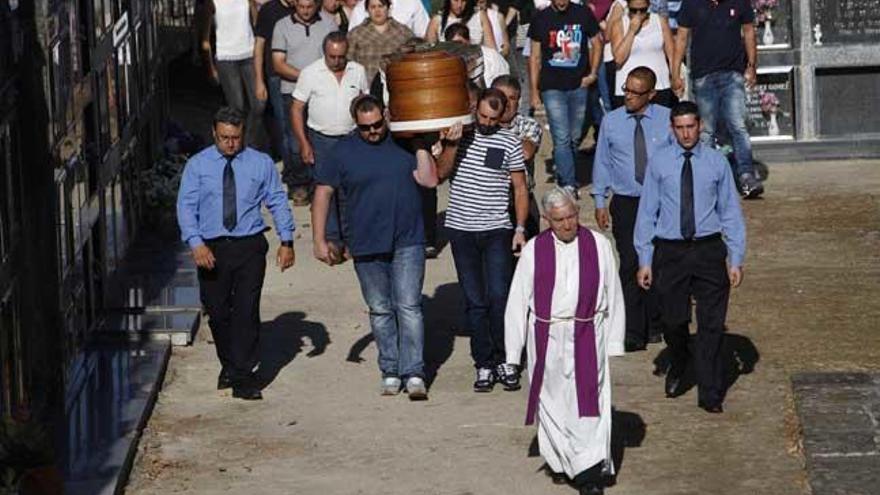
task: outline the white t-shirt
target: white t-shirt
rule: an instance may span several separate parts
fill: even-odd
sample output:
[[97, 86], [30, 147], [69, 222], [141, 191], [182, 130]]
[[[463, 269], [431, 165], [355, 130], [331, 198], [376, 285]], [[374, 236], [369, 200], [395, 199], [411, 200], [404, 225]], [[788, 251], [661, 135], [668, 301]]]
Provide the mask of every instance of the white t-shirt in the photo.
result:
[[233, 61], [244, 60], [253, 56], [254, 38], [252, 27], [250, 23], [250, 13], [248, 0], [214, 0], [214, 19], [216, 31], [216, 57], [218, 61]]
[[311, 129], [320, 133], [333, 136], [345, 135], [353, 129], [355, 124], [350, 113], [350, 105], [353, 99], [370, 91], [363, 65], [351, 61], [347, 63], [342, 80], [338, 81], [326, 65], [326, 61], [322, 58], [305, 67], [301, 72], [292, 97], [307, 104], [309, 108], [307, 125]]
[[[430, 19], [427, 12], [420, 0], [392, 0], [389, 15], [402, 24], [406, 26], [418, 37], [425, 37]], [[359, 0], [355, 7], [353, 8], [349, 23], [351, 29], [363, 23], [369, 16], [365, 8], [365, 4], [364, 0]]]
[[[643, 26], [636, 36], [631, 49], [630, 54], [625, 63], [616, 71], [615, 82], [615, 96], [623, 96], [622, 88], [630, 71], [641, 66], [647, 67], [654, 71], [657, 79], [655, 89], [661, 90], [670, 88], [670, 73], [663, 46], [663, 34], [659, 14], [651, 13], [649, 18], [647, 26]], [[622, 23], [622, 29], [624, 33], [629, 29], [630, 23], [629, 15], [624, 14], [621, 19]]]
[[[469, 31], [470, 39], [470, 44], [479, 45], [483, 43], [483, 33], [481, 20], [478, 12], [474, 12], [473, 16], [468, 21], [466, 25]], [[461, 18], [451, 14], [448, 16], [446, 26], [442, 26], [442, 16], [439, 14], [434, 16], [438, 26], [438, 40], [442, 42], [446, 40], [444, 30], [449, 26], [457, 23], [461, 23]]]
[[498, 76], [510, 74], [509, 64], [499, 51], [485, 46], [481, 46], [483, 65], [483, 76], [485, 87], [489, 88], [494, 80]]

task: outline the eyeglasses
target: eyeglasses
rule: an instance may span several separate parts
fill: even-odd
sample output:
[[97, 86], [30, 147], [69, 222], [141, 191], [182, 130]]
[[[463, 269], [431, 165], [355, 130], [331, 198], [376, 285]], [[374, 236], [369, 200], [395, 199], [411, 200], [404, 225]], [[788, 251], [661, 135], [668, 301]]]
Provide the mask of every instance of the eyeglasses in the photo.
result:
[[648, 90], [640, 92], [627, 88], [625, 84], [621, 88], [624, 94], [632, 94], [638, 96], [643, 96], [648, 94], [653, 90]]
[[358, 129], [361, 131], [368, 132], [368, 131], [377, 130], [381, 129], [385, 123], [385, 119], [383, 118], [371, 124], [357, 124]]
[[635, 8], [629, 7], [631, 8], [628, 8], [629, 13], [634, 15], [637, 14], [641, 13], [643, 14], [648, 13], [649, 8], [648, 7], [640, 8]]

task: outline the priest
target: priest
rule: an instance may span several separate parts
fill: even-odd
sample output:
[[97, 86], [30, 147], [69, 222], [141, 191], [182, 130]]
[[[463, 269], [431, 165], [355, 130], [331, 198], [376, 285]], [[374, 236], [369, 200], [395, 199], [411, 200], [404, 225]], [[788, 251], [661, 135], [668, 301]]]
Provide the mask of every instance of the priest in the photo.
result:
[[506, 361], [517, 366], [521, 361], [523, 347], [527, 346], [530, 389], [525, 424], [533, 424], [537, 418], [539, 449], [558, 483], [572, 479], [582, 495], [603, 494], [604, 476], [612, 474], [614, 469], [611, 459], [611, 383], [608, 356], [624, 355], [625, 312], [617, 265], [610, 242], [603, 236], [579, 225], [579, 210], [575, 198], [566, 190], [556, 186], [542, 197], [543, 215], [550, 227], [525, 245], [516, 269], [506, 307], [505, 322]]

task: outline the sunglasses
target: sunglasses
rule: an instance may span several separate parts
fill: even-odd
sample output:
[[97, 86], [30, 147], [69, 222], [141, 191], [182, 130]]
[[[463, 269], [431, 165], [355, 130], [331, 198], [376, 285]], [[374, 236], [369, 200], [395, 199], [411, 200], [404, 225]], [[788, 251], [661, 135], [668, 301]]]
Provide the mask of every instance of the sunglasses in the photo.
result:
[[629, 8], [629, 13], [633, 15], [638, 14], [644, 14], [648, 13], [649, 8], [647, 7], [643, 7], [645, 8]]
[[367, 132], [380, 129], [384, 126], [385, 122], [384, 118], [370, 124], [357, 124], [357, 128], [361, 131]]

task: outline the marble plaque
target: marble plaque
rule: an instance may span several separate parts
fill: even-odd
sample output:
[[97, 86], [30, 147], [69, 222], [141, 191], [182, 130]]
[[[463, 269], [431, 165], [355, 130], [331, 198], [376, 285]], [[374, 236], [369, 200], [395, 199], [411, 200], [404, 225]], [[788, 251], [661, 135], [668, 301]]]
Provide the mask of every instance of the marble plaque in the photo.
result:
[[880, 38], [880, 11], [877, 0], [811, 0], [811, 39], [814, 46], [829, 44], [876, 43]]
[[759, 50], [791, 48], [792, 44], [791, 0], [751, 0], [755, 11], [755, 18], [757, 41]]
[[754, 88], [747, 91], [747, 126], [752, 142], [793, 140], [795, 136], [795, 89], [794, 70], [790, 65], [780, 67], [764, 67], [758, 69], [758, 80]]

